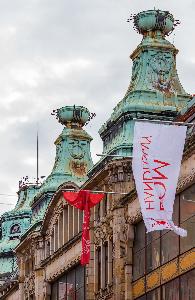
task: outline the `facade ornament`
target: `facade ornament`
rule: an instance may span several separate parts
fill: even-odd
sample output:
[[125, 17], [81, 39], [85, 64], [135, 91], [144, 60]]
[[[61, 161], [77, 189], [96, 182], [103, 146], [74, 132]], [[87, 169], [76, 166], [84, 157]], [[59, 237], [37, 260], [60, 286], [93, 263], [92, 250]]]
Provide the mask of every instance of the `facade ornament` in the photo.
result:
[[99, 300], [110, 299], [113, 295], [113, 286], [110, 284], [109, 284], [103, 289], [101, 289], [97, 292], [99, 293], [96, 293], [96, 298], [94, 299]]
[[181, 192], [183, 190], [195, 182], [195, 168], [192, 168], [190, 172], [191, 173], [186, 176], [187, 177], [182, 178], [184, 177], [179, 178], [178, 184], [177, 187], [177, 193]]
[[113, 217], [111, 216], [104, 219], [94, 227], [94, 243], [96, 248], [98, 248], [101, 244], [102, 243], [104, 244], [106, 241], [111, 239], [113, 235], [113, 226], [112, 221], [113, 223]]

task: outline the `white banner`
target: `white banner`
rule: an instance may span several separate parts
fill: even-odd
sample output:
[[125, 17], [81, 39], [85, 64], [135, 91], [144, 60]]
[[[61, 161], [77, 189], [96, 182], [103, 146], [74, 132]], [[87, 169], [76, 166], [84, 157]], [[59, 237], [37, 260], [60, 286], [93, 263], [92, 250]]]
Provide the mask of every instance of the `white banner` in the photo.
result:
[[172, 219], [173, 207], [180, 168], [186, 134], [186, 126], [181, 126], [158, 124], [150, 122], [143, 122], [139, 121], [135, 123], [133, 149], [133, 159], [132, 166], [138, 197], [140, 202], [143, 219], [148, 232], [156, 230], [169, 229], [182, 236], [187, 236], [187, 231], [174, 225]]

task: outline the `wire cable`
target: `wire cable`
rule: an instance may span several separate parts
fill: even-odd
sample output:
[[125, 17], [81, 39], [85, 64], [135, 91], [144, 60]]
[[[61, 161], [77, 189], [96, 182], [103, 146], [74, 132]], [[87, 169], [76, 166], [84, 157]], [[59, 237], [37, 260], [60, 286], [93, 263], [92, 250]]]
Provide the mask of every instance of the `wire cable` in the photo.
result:
[[0, 202], [0, 205], [16, 205], [13, 203], [6, 203]]
[[13, 197], [17, 197], [17, 195], [13, 194], [8, 194], [0, 193], [0, 196], [4, 196]]

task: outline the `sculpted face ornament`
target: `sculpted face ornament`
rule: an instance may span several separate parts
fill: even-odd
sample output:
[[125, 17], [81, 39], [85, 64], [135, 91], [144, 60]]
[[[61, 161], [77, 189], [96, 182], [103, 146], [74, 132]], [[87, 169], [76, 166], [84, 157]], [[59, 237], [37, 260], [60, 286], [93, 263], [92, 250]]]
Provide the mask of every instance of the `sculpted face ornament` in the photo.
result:
[[71, 156], [75, 159], [79, 159], [79, 160], [83, 158], [84, 158], [86, 151], [87, 142], [85, 141], [75, 140], [71, 140], [69, 143], [69, 151]]
[[163, 76], [170, 73], [173, 67], [173, 58], [170, 54], [166, 53], [162, 54], [163, 53], [158, 53], [152, 57], [150, 63], [153, 70], [155, 72], [160, 75], [164, 75]]
[[158, 53], [152, 57], [150, 61], [150, 65], [153, 71], [156, 75], [157, 77], [154, 82], [153, 86], [159, 90], [163, 92], [173, 92], [172, 89], [172, 84], [171, 80], [173, 71], [173, 60], [174, 62], [172, 55], [167, 53], [161, 54], [163, 53]]

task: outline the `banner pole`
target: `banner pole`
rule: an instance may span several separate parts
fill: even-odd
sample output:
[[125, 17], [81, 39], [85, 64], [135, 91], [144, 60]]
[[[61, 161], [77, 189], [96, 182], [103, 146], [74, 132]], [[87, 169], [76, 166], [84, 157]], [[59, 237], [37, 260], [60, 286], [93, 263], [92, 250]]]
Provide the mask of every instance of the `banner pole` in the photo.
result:
[[183, 122], [171, 121], [163, 120], [159, 120], [153, 119], [155, 120], [147, 119], [141, 119], [133, 118], [134, 121], [147, 122], [167, 124], [179, 125], [186, 126], [195, 126], [195, 123], [187, 123]]
[[[111, 194], [115, 194], [126, 195], [130, 193], [118, 192], [109, 192], [103, 191], [91, 190], [89, 191], [93, 193], [98, 193]], [[68, 189], [63, 189], [62, 192], [70, 191], [71, 192], [78, 192], [82, 190]]]
[[96, 154], [96, 156], [107, 157], [115, 157], [128, 158], [133, 158], [133, 156], [129, 156], [119, 155], [118, 154], [114, 155], [104, 154], [105, 153], [101, 154]]

